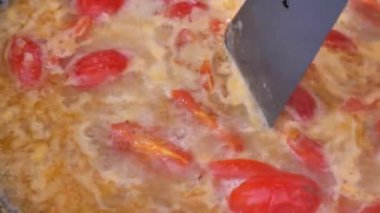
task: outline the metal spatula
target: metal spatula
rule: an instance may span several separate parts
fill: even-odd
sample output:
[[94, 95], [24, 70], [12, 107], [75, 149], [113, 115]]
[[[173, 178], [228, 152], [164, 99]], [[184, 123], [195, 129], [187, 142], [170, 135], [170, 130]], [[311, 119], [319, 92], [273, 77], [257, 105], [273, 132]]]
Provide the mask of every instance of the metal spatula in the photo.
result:
[[289, 97], [298, 84], [308, 66], [312, 61], [318, 51], [326, 36], [333, 26], [346, 4], [348, 0], [246, 0], [246, 2], [231, 23], [227, 30], [225, 42], [230, 53], [235, 60], [252, 93], [262, 110], [267, 120], [269, 125], [273, 125], [277, 117], [282, 111]]
[[9, 1], [7, 0], [0, 0], [0, 10], [3, 9], [4, 9], [9, 5]]

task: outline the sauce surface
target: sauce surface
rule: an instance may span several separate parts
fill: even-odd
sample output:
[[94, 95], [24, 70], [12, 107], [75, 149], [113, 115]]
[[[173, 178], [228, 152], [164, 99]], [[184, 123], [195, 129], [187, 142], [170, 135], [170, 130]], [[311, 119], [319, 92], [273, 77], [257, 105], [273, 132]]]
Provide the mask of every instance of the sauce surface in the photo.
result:
[[379, 3], [375, 1], [352, 0], [343, 13], [285, 108], [273, 130], [266, 126], [238, 71], [229, 58], [223, 42], [226, 25], [242, 4], [243, 0], [130, 0], [99, 1], [91, 0], [18, 0], [0, 14], [0, 112], [0, 205], [9, 210], [17, 209], [22, 212], [294, 212], [371, 212], [380, 198], [380, 185], [378, 179], [380, 172], [380, 34], [375, 30], [378, 16], [363, 16], [363, 8], [376, 11]]

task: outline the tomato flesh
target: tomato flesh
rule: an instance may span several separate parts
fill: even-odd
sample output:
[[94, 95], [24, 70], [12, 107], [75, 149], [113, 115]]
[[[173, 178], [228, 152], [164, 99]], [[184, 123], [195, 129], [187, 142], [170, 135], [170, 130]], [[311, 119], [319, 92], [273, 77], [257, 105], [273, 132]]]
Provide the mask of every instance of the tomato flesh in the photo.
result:
[[231, 159], [227, 160], [222, 160], [211, 162], [209, 166], [211, 173], [215, 179], [221, 180], [242, 179], [247, 179], [258, 175], [265, 174], [271, 174], [279, 172], [277, 169], [268, 164], [260, 162], [255, 160], [245, 159]]
[[181, 106], [182, 106], [192, 113], [201, 123], [213, 129], [217, 128], [218, 124], [217, 124], [215, 116], [212, 114], [203, 109], [200, 104], [196, 102], [189, 92], [188, 92], [184, 90], [175, 90], [172, 92], [172, 96], [175, 102]]
[[353, 41], [347, 36], [340, 32], [336, 30], [331, 30], [329, 34], [327, 36], [324, 43], [325, 47], [326, 47], [331, 50], [344, 52], [353, 53], [357, 52], [357, 47]]
[[185, 28], [184, 28], [180, 30], [176, 38], [175, 42], [175, 46], [178, 50], [179, 49], [188, 44], [193, 42], [195, 40], [195, 36], [194, 35], [189, 29]]
[[243, 151], [243, 142], [239, 135], [232, 131], [219, 126], [216, 117], [216, 115], [210, 112], [203, 107], [198, 103], [197, 103], [189, 92], [185, 90], [173, 90], [172, 93], [172, 97], [175, 102], [180, 106], [184, 108], [191, 113], [192, 113], [195, 118], [202, 124], [208, 127], [213, 130], [217, 137], [224, 142], [231, 148], [235, 151]]
[[125, 2], [125, 0], [76, 0], [76, 5], [78, 12], [82, 15], [88, 15], [93, 17], [97, 17], [103, 13], [112, 14], [110, 15], [117, 13], [121, 8]]
[[119, 123], [111, 125], [111, 139], [113, 143], [119, 150], [126, 151], [131, 151], [148, 156], [155, 156], [160, 159], [164, 161], [171, 161], [183, 166], [188, 165], [192, 159], [191, 155], [175, 145], [157, 137], [154, 137], [150, 131], [143, 128], [139, 125], [135, 123], [127, 122]]
[[380, 211], [380, 202], [378, 203], [376, 203], [370, 206], [366, 207], [362, 210], [361, 209], [360, 213], [379, 213]]
[[40, 82], [42, 75], [42, 52], [39, 44], [32, 40], [26, 37], [15, 36], [12, 39], [10, 46], [9, 58], [9, 62], [12, 73], [14, 73], [21, 85], [25, 87], [31, 87], [35, 86]]
[[169, 5], [166, 13], [168, 17], [173, 18], [178, 18], [182, 19], [190, 15], [193, 11], [195, 9], [207, 10], [209, 8], [207, 4], [200, 1], [192, 0], [190, 1], [185, 1], [174, 3]]
[[366, 105], [359, 99], [354, 97], [350, 97], [350, 98], [346, 100], [343, 104], [342, 109], [347, 112], [355, 112], [360, 111], [366, 108]]
[[75, 39], [81, 39], [85, 37], [89, 32], [92, 26], [93, 21], [91, 17], [89, 16], [80, 16], [76, 21], [71, 27], [70, 29], [73, 33], [74, 40]]
[[218, 35], [222, 33], [225, 27], [225, 23], [222, 21], [218, 19], [213, 19], [210, 21], [210, 25], [209, 28], [212, 33], [213, 31], [213, 33]]
[[69, 77], [73, 83], [72, 84], [79, 87], [86, 88], [90, 88], [95, 87], [105, 82], [122, 74], [127, 67], [129, 61], [127, 56], [115, 50], [103, 50], [96, 52], [90, 53], [79, 59], [74, 65]]
[[286, 212], [299, 213], [313, 213], [317, 211], [321, 202], [321, 193], [317, 184], [310, 179], [300, 175], [285, 173], [281, 173], [277, 174], [274, 174], [255, 176], [244, 182], [232, 191], [228, 201], [230, 209], [234, 212], [239, 213], [259, 213], [263, 212], [278, 213]]
[[287, 143], [290, 148], [298, 159], [305, 165], [309, 168], [313, 170], [325, 172], [328, 168], [328, 165], [326, 160], [324, 156], [322, 148], [320, 144], [304, 135], [298, 132], [297, 133], [293, 133], [293, 135], [289, 137], [288, 138]]
[[308, 121], [312, 119], [315, 114], [317, 105], [315, 100], [311, 94], [306, 90], [302, 87], [300, 86], [296, 88], [296, 89], [291, 96], [287, 104], [286, 109], [295, 120], [304, 121]]

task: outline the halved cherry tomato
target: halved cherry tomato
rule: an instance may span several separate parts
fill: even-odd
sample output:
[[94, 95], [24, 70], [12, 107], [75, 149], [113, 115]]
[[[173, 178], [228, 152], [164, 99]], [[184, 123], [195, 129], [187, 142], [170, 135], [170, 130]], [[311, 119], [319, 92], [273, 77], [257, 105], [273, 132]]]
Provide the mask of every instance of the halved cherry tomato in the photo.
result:
[[366, 108], [367, 106], [359, 99], [355, 97], [350, 97], [350, 98], [346, 100], [343, 104], [342, 109], [347, 112], [355, 112], [360, 111]]
[[289, 134], [287, 141], [288, 146], [289, 146], [297, 158], [304, 164], [309, 168], [315, 170], [324, 172], [328, 169], [328, 165], [324, 155], [323, 152], [321, 145], [301, 133], [295, 130], [293, 132]]
[[176, 38], [175, 42], [175, 46], [178, 50], [179, 49], [188, 44], [193, 42], [195, 40], [195, 36], [194, 35], [189, 29], [185, 28], [181, 29], [183, 30], [180, 30]]
[[124, 122], [123, 123], [119, 123], [111, 125], [111, 139], [113, 143], [118, 149], [126, 151], [131, 151], [148, 156], [155, 156], [164, 161], [171, 161], [183, 166], [188, 165], [192, 159], [192, 155], [184, 151], [180, 148], [164, 140], [155, 137], [150, 134], [153, 134], [136, 123]]
[[206, 111], [206, 110], [202, 108], [200, 104], [196, 102], [189, 92], [188, 92], [184, 90], [175, 90], [173, 91], [172, 92], [172, 96], [174, 101], [181, 106], [185, 108], [189, 111], [203, 124], [213, 129], [217, 128], [218, 125], [216, 120], [215, 115]]
[[213, 33], [218, 35], [221, 34], [225, 27], [225, 23], [219, 19], [211, 19], [210, 21], [210, 25], [209, 27], [211, 32], [213, 32]]
[[342, 106], [342, 109], [347, 112], [356, 112], [364, 110], [375, 110], [380, 108], [380, 100], [378, 99], [377, 99], [370, 103], [365, 103], [360, 99], [355, 97], [351, 97], [344, 101], [344, 102]]
[[287, 104], [286, 109], [293, 118], [297, 120], [303, 121], [307, 121], [312, 119], [315, 114], [316, 109], [317, 105], [315, 100], [311, 94], [301, 86], [298, 86], [291, 96]]
[[360, 213], [379, 213], [380, 211], [380, 202], [376, 203], [370, 206], [366, 207], [362, 210], [361, 209]]
[[182, 19], [191, 14], [194, 9], [197, 9], [206, 10], [210, 7], [205, 3], [200, 1], [194, 0], [186, 0], [188, 1], [183, 1], [175, 3], [169, 5], [167, 10], [166, 13], [168, 17], [173, 18], [178, 18]]
[[73, 32], [73, 37], [76, 39], [80, 39], [86, 36], [89, 32], [92, 26], [92, 18], [89, 16], [80, 16], [74, 23], [71, 27], [70, 30], [74, 31]]
[[109, 80], [122, 74], [123, 71], [127, 68], [128, 64], [128, 57], [125, 55], [115, 50], [101, 50], [103, 51], [94, 52], [86, 55], [78, 60], [74, 65], [72, 70], [69, 74], [69, 78], [74, 86], [85, 88], [89, 88], [97, 86]]
[[324, 43], [325, 47], [326, 47], [331, 50], [344, 52], [353, 53], [357, 52], [357, 47], [353, 41], [348, 37], [342, 33], [336, 30], [331, 30], [329, 34], [327, 36]]
[[229, 147], [236, 151], [241, 151], [243, 148], [243, 142], [241, 138], [237, 134], [230, 130], [220, 127], [217, 122], [216, 115], [211, 112], [203, 107], [198, 103], [194, 99], [188, 91], [184, 90], [173, 90], [172, 93], [172, 98], [178, 105], [183, 107], [194, 115], [200, 123], [212, 129], [218, 138], [223, 141], [226, 142]]
[[8, 58], [11, 70], [16, 76], [21, 85], [27, 87], [31, 87], [35, 86], [40, 82], [42, 75], [42, 52], [39, 44], [32, 40], [26, 37], [14, 36], [11, 41], [9, 54], [9, 58]]
[[351, 4], [353, 9], [364, 19], [370, 23], [378, 27], [380, 27], [380, 2], [376, 0], [351, 0], [350, 2]]
[[209, 166], [211, 173], [215, 179], [225, 180], [236, 179], [247, 179], [258, 175], [278, 173], [279, 171], [275, 168], [268, 164], [260, 162], [255, 160], [245, 159], [231, 159], [227, 160], [223, 160], [215, 161], [209, 164]]
[[202, 84], [204, 89], [205, 89], [208, 91], [212, 91], [214, 88], [214, 81], [212, 67], [210, 60], [205, 59], [200, 69], [200, 73], [202, 81], [203, 80]]
[[78, 12], [82, 15], [88, 15], [94, 17], [96, 17], [103, 13], [112, 14], [116, 14], [114, 13], [118, 12], [125, 2], [125, 0], [76, 0], [76, 5]]
[[278, 173], [280, 174], [261, 175], [252, 177], [233, 190], [229, 198], [229, 206], [232, 211], [238, 213], [262, 213], [266, 212], [275, 213], [289, 212], [296, 213], [313, 213], [317, 211], [321, 202], [321, 192], [317, 184], [312, 180], [303, 176], [289, 173]]

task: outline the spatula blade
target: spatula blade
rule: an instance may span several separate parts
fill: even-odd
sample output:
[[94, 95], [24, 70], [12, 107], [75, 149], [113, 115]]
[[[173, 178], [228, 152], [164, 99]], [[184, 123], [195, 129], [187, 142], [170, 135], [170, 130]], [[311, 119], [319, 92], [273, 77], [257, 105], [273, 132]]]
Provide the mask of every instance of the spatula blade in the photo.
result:
[[289, 97], [298, 84], [308, 66], [312, 61], [318, 51], [326, 36], [333, 26], [348, 1], [346, 0], [246, 0], [245, 4], [234, 18], [228, 28], [226, 35], [226, 45], [230, 53], [240, 69], [242, 74], [259, 106], [260, 106], [266, 118], [269, 125], [273, 125], [276, 119], [283, 109]]

